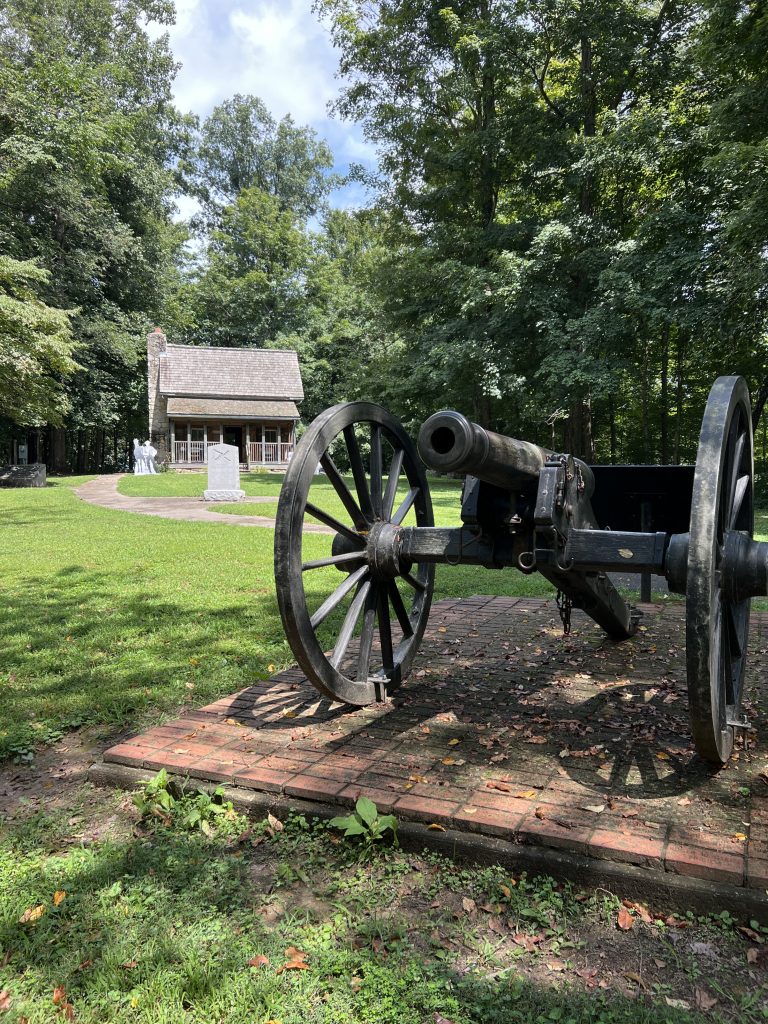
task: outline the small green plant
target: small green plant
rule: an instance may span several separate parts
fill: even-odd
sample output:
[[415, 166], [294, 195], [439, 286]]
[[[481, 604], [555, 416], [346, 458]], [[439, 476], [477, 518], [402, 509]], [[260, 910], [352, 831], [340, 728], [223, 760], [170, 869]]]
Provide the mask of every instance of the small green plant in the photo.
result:
[[394, 815], [380, 815], [375, 803], [365, 796], [361, 796], [356, 803], [354, 812], [350, 815], [333, 817], [328, 825], [344, 830], [345, 837], [359, 837], [361, 841], [360, 852], [361, 859], [371, 854], [376, 848], [376, 844], [383, 841], [387, 831], [391, 831], [394, 844], [398, 846], [397, 835], [397, 821]]
[[133, 796], [133, 801], [145, 822], [158, 822], [166, 827], [174, 826], [185, 831], [201, 830], [207, 836], [213, 835], [216, 827], [224, 821], [232, 822], [238, 819], [232, 803], [223, 799], [224, 789], [219, 787], [211, 793], [199, 790], [188, 792], [180, 785], [171, 780], [165, 769], [161, 769], [155, 777], [145, 783], [142, 790]]

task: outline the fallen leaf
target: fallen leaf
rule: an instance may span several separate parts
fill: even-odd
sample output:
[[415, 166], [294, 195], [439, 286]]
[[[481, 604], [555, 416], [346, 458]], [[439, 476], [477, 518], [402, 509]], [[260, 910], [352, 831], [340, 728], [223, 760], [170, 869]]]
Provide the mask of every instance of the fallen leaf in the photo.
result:
[[663, 751], [659, 751], [655, 755], [657, 759], [662, 760], [669, 760], [670, 755]]
[[559, 960], [553, 960], [546, 963], [548, 969], [553, 972], [561, 972], [566, 969], [566, 965], [563, 961]]
[[530, 953], [535, 952], [537, 944], [540, 940], [536, 937], [531, 936], [524, 933], [516, 933], [513, 937], [513, 941]]
[[505, 783], [501, 782], [490, 781], [486, 783], [486, 787], [493, 790], [497, 790], [502, 792], [507, 793], [511, 792], [511, 787]]
[[427, 783], [427, 780], [423, 775], [414, 774], [409, 776], [409, 781], [413, 783]]
[[284, 950], [284, 955], [292, 960], [306, 960], [307, 954], [294, 946], [290, 946]]
[[735, 832], [732, 837], [733, 840], [737, 842], [742, 842], [746, 841], [748, 837], [745, 833], [739, 832]]
[[84, 970], [91, 966], [93, 962], [92, 959], [86, 959], [79, 964], [77, 969], [80, 971]]
[[758, 943], [763, 943], [765, 940], [760, 934], [753, 929], [747, 926], [738, 926], [737, 929], [742, 935], [751, 940]]
[[524, 799], [530, 799], [534, 798], [537, 794], [535, 790], [526, 790], [524, 791], [517, 792], [513, 795], [517, 798]]
[[646, 924], [651, 924], [653, 919], [647, 908], [642, 904], [624, 899], [623, 904], [628, 910], [634, 910], [637, 916]]
[[228, 718], [224, 721], [228, 724], [239, 727], [243, 727], [243, 723], [235, 718]]
[[9, 990], [5, 990], [0, 991], [0, 1012], [6, 1012], [10, 1009], [11, 1003], [11, 996]]
[[450, 746], [454, 746], [458, 745], [461, 741], [461, 739], [459, 738], [453, 738], [448, 741], [448, 745]]
[[757, 962], [759, 955], [759, 950], [754, 947], [747, 950], [746, 958], [748, 963], [753, 964]]
[[251, 958], [248, 962], [248, 966], [254, 967], [267, 966], [270, 962], [269, 958], [263, 954], [259, 954]]
[[491, 917], [488, 922], [488, 926], [489, 930], [497, 934], [502, 935], [506, 934], [506, 930], [501, 920], [497, 917]]
[[284, 825], [282, 822], [269, 812], [268, 811], [267, 819], [270, 826], [275, 832], [280, 832], [284, 830]]
[[626, 907], [622, 906], [619, 910], [617, 921], [617, 925], [620, 930], [628, 931], [633, 927], [634, 919]]
[[75, 1021], [75, 1015], [74, 1008], [71, 1003], [67, 1002], [61, 1005], [61, 1009], [63, 1012], [66, 1019], [70, 1021]]
[[665, 1003], [671, 1007], [687, 1010], [691, 1009], [690, 1008], [690, 1003], [684, 1000], [680, 999], [676, 999], [665, 996]]
[[53, 896], [53, 902], [54, 906], [58, 907], [66, 897], [66, 891], [62, 890], [57, 890]]
[[582, 809], [593, 813], [598, 814], [602, 813], [605, 809], [606, 804], [595, 804], [591, 805], [585, 805]]
[[535, 816], [537, 819], [544, 820], [546, 816], [544, 811], [542, 807], [537, 807], [535, 810]]
[[666, 967], [666, 962], [662, 960], [655, 958], [654, 958], [653, 962], [658, 969], [662, 969]]
[[687, 806], [691, 804], [691, 799], [686, 796], [677, 801], [678, 806]]
[[630, 971], [622, 972], [622, 976], [628, 980], [633, 982], [645, 991], [647, 988], [646, 984], [643, 980], [640, 975], [635, 972]]
[[717, 997], [713, 996], [709, 991], [702, 987], [697, 986], [695, 990], [695, 1004], [697, 1008], [706, 1011], [710, 1010], [716, 1005], [718, 1001]]
[[453, 1022], [436, 1011], [434, 1014], [434, 1024], [453, 1024]]
[[19, 919], [19, 923], [37, 922], [43, 915], [45, 911], [45, 904], [41, 904], [27, 909], [26, 909]]
[[639, 811], [635, 809], [630, 809], [622, 812], [622, 818], [629, 818], [638, 817]]
[[424, 734], [429, 734], [431, 729], [427, 726], [421, 726], [420, 728], [420, 732]]
[[453, 765], [457, 762], [456, 761], [455, 759], [449, 756], [450, 757], [443, 758], [441, 762], [442, 764], [447, 765]]
[[53, 993], [53, 1001], [54, 1005], [59, 1005], [65, 1003], [67, 1000], [67, 994], [64, 986], [55, 986]]
[[119, 967], [126, 970], [130, 970], [135, 969], [138, 965], [138, 961], [134, 960], [129, 960], [119, 965]]
[[295, 960], [289, 960], [278, 968], [275, 973], [278, 975], [282, 974], [285, 970], [308, 970], [309, 966], [302, 960]]
[[428, 830], [441, 831], [445, 832], [446, 828], [442, 825], [438, 823], [433, 822], [428, 825]]
[[462, 900], [462, 906], [465, 912], [469, 914], [475, 913], [477, 909], [476, 902], [472, 899], [465, 896]]

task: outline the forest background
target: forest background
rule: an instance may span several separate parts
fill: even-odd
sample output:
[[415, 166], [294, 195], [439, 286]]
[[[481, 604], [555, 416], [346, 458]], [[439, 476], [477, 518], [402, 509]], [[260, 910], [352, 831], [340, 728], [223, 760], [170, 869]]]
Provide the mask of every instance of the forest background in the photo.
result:
[[[438, 408], [456, 407], [484, 425], [598, 461], [677, 462], [694, 458], [705, 394], [721, 372], [746, 375], [755, 407], [759, 484], [766, 488], [766, 431], [761, 417], [768, 395], [768, 8], [764, 0], [648, 3], [592, 0], [317, 0], [315, 7], [337, 48], [341, 88], [334, 112], [359, 123], [379, 153], [378, 172], [351, 169], [370, 197], [365, 209], [333, 209], [328, 196], [339, 183], [330, 147], [311, 129], [273, 116], [258, 97], [234, 95], [202, 121], [175, 108], [171, 88], [177, 68], [166, 35], [148, 31], [148, 23], [173, 23], [172, 0], [8, 0], [0, 11], [0, 440], [23, 426], [66, 427], [68, 467], [82, 471], [121, 468], [129, 438], [146, 431], [145, 333], [159, 323], [173, 343], [297, 348], [305, 382], [304, 422], [334, 402], [368, 397], [387, 406], [411, 428]], [[175, 218], [180, 197], [194, 197], [200, 210], [188, 223]]]

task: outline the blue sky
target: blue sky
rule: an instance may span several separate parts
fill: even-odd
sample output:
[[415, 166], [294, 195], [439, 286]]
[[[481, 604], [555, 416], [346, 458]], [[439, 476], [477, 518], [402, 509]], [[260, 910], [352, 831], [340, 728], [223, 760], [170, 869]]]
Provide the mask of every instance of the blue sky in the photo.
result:
[[[171, 49], [181, 66], [173, 90], [178, 108], [204, 118], [215, 105], [236, 93], [258, 95], [277, 118], [290, 114], [298, 125], [310, 125], [331, 145], [338, 171], [345, 172], [352, 161], [375, 167], [375, 150], [364, 138], [360, 126], [329, 116], [327, 106], [338, 94], [340, 84], [335, 78], [338, 57], [331, 44], [329, 31], [311, 10], [312, 0], [176, 0], [177, 22], [169, 31]], [[338, 191], [332, 199], [339, 206], [362, 205], [365, 194], [355, 185]], [[178, 202], [183, 217], [193, 212], [188, 200]], [[157, 33], [166, 29], [156, 26]]]

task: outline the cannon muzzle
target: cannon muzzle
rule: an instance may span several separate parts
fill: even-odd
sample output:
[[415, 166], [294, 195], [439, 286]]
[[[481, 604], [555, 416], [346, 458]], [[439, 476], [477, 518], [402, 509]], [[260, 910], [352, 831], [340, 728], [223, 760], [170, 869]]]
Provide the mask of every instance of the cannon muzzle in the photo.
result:
[[[417, 444], [419, 455], [427, 467], [439, 472], [469, 474], [489, 483], [507, 490], [518, 491], [535, 483], [552, 452], [537, 445], [486, 430], [456, 411], [444, 410], [428, 418], [420, 429]], [[591, 469], [579, 461], [588, 494], [592, 493], [594, 484]]]

